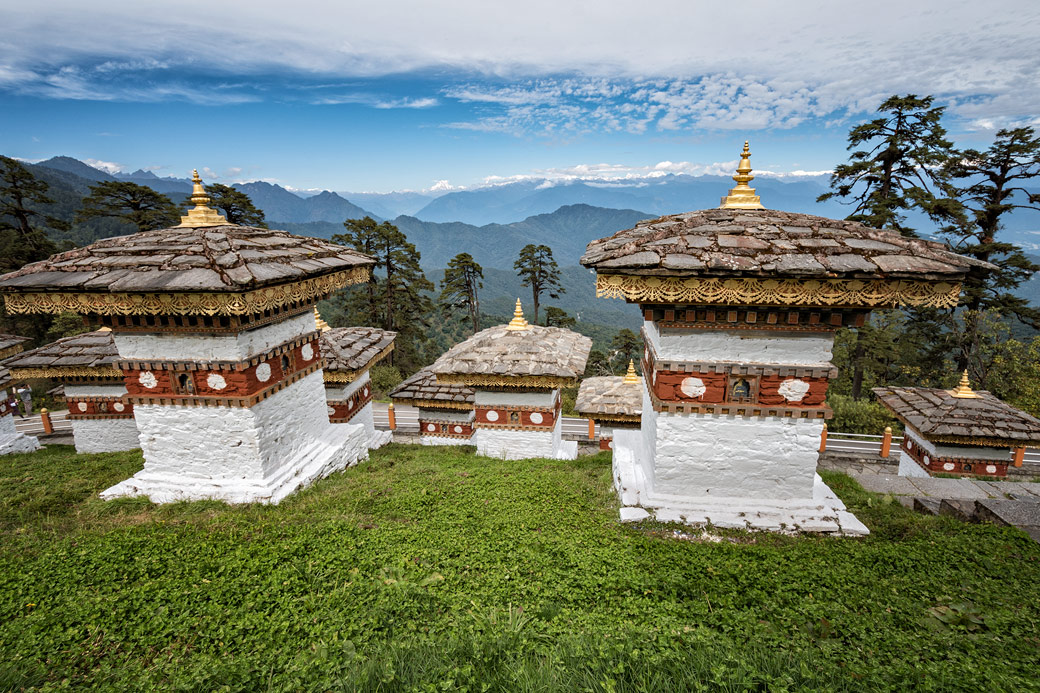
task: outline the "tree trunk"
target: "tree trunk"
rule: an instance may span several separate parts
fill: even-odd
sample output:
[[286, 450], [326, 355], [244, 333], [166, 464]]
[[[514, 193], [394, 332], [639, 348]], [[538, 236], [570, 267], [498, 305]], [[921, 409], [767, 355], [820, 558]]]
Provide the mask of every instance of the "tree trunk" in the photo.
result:
[[864, 373], [864, 368], [865, 348], [860, 334], [857, 333], [857, 337], [856, 346], [853, 353], [853, 375], [851, 387], [851, 397], [857, 400], [861, 398]]
[[533, 294], [533, 324], [538, 324], [539, 300], [539, 293], [540, 293], [536, 287], [537, 285], [532, 286]]

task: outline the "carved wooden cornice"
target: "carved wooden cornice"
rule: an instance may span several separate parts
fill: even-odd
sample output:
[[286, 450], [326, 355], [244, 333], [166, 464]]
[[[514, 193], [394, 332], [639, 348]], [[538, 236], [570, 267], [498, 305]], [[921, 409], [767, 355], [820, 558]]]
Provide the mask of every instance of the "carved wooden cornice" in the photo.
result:
[[677, 277], [615, 274], [597, 274], [596, 296], [603, 298], [622, 298], [634, 303], [751, 306], [800, 306], [881, 308], [902, 305], [943, 308], [957, 306], [961, 286], [960, 282], [938, 282], [903, 280], [808, 279], [713, 278], [683, 278]]
[[479, 389], [520, 389], [539, 390], [571, 388], [578, 385], [579, 379], [554, 376], [510, 376], [475, 374], [437, 374], [437, 381], [450, 384], [460, 384]]

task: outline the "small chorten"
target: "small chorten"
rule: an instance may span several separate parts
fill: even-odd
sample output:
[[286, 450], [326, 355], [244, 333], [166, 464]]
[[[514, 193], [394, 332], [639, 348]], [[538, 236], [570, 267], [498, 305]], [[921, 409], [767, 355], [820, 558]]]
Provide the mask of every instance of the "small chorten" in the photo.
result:
[[751, 172], [749, 143], [746, 139], [741, 155], [741, 159], [737, 169], [737, 174], [733, 176], [733, 180], [738, 184], [730, 190], [728, 196], [722, 198], [720, 208], [727, 209], [765, 209], [760, 200], [759, 196], [755, 195], [755, 189], [747, 185], [754, 177]]
[[208, 206], [211, 199], [204, 186], [197, 170], [193, 169], [193, 192], [189, 199], [196, 206], [185, 215], [181, 217], [181, 222], [178, 227], [186, 227], [195, 228], [211, 226], [221, 226], [229, 224], [226, 217]]
[[634, 367], [634, 363], [632, 359], [630, 359], [627, 372], [623, 379], [623, 383], [628, 384], [638, 384], [642, 381], [637, 374]]
[[507, 325], [505, 330], [512, 331], [523, 331], [529, 329], [529, 324], [524, 317], [521, 302], [521, 301], [518, 297], [516, 303], [513, 317]]
[[317, 323], [320, 333], [321, 352], [326, 361], [323, 370], [327, 409], [330, 422], [334, 424], [359, 424], [364, 427], [369, 449], [375, 449], [389, 442], [392, 436], [391, 431], [380, 431], [375, 428], [372, 406], [372, 384], [369, 372], [373, 366], [393, 351], [396, 332], [365, 326], [330, 328], [318, 316]]
[[475, 412], [474, 405], [474, 391], [464, 385], [439, 382], [431, 369], [424, 368], [402, 382], [388, 394], [397, 406], [415, 406], [418, 410], [419, 442], [424, 445], [473, 445]]
[[321, 316], [316, 306], [314, 312], [316, 326], [319, 331], [323, 333], [327, 332], [332, 328]]

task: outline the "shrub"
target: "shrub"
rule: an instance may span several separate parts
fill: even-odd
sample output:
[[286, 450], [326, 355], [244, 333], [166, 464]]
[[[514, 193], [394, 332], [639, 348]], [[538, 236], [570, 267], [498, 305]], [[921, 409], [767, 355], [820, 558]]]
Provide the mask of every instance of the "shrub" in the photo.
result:
[[901, 430], [900, 424], [891, 414], [889, 410], [879, 403], [866, 400], [857, 400], [845, 395], [829, 394], [826, 401], [834, 411], [834, 418], [828, 422], [828, 429], [834, 432], [855, 433], [881, 435], [886, 427], [891, 426], [894, 432]]
[[397, 367], [384, 365], [375, 365], [370, 370], [370, 377], [372, 382], [373, 392], [373, 396], [377, 399], [385, 398], [392, 389], [402, 382], [403, 378]]

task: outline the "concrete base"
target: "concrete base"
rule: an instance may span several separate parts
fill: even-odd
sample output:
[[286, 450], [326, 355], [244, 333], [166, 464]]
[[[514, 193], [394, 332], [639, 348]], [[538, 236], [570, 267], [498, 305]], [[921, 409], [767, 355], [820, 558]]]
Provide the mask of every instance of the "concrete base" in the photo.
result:
[[101, 498], [107, 500], [122, 497], [147, 496], [152, 502], [159, 503], [206, 499], [220, 500], [231, 503], [278, 503], [292, 492], [332, 473], [353, 465], [368, 456], [367, 442], [363, 427], [357, 425], [341, 424], [328, 427], [325, 435], [302, 450], [300, 456], [291, 464], [284, 465], [273, 477], [253, 479], [186, 479], [180, 475], [151, 473], [146, 469], [100, 493]]
[[931, 475], [917, 463], [907, 452], [900, 450], [898, 470], [898, 476], [927, 478]]
[[128, 419], [73, 419], [71, 423], [73, 432], [75, 448], [77, 453], [98, 453], [124, 451], [141, 448], [136, 423], [132, 417]]
[[20, 433], [16, 429], [13, 414], [8, 414], [0, 417], [0, 455], [27, 453], [40, 449], [40, 444], [37, 438]]
[[796, 533], [803, 532], [833, 534], [844, 536], [863, 536], [869, 534], [869, 529], [850, 513], [819, 476], [814, 474], [811, 496], [798, 498], [740, 497], [716, 495], [671, 494], [655, 491], [639, 461], [643, 441], [640, 431], [618, 431], [614, 437], [613, 467], [614, 484], [621, 501], [620, 519], [625, 522], [652, 519], [663, 522], [678, 522], [695, 526], [710, 524], [717, 527]]

